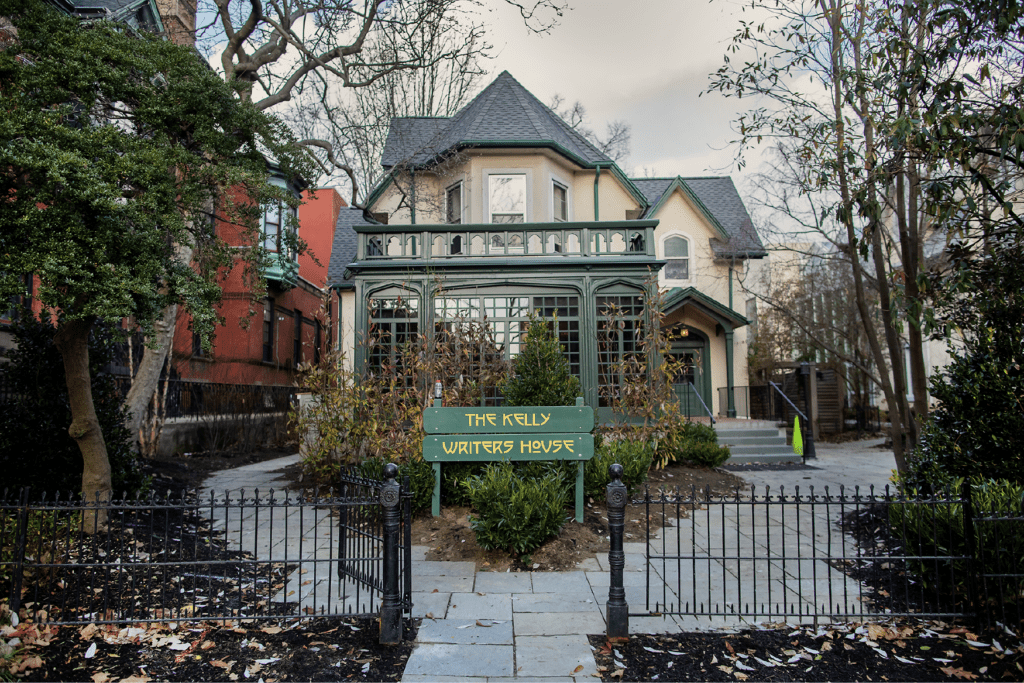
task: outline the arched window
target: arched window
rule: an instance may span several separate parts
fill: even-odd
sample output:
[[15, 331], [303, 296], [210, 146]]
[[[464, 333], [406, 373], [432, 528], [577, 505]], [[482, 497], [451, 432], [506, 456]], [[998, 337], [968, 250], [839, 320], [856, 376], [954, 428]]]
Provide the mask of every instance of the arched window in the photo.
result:
[[683, 280], [690, 280], [689, 257], [689, 241], [684, 237], [676, 235], [667, 238], [664, 243], [664, 257], [667, 262], [664, 268], [666, 279]]

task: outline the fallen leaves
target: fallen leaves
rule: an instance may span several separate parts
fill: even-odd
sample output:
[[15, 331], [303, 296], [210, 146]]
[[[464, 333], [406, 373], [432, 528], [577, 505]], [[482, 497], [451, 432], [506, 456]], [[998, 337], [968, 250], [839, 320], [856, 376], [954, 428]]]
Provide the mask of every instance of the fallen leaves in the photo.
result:
[[964, 680], [974, 680], [978, 678], [978, 675], [958, 667], [957, 668], [951, 667], [941, 667], [940, 670], [947, 675], [955, 677]]

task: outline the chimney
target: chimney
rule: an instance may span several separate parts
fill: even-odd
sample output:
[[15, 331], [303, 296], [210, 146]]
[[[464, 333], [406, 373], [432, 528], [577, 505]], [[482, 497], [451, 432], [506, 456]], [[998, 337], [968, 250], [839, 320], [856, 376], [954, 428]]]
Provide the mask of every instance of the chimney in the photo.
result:
[[161, 20], [167, 33], [169, 39], [176, 44], [191, 46], [195, 44], [196, 0], [157, 0], [157, 5]]

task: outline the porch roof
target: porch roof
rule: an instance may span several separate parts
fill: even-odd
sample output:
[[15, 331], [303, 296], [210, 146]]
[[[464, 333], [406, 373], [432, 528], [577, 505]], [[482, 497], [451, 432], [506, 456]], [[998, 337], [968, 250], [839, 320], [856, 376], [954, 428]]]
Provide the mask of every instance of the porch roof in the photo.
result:
[[687, 305], [692, 306], [701, 312], [710, 317], [725, 328], [730, 330], [750, 324], [752, 322], [744, 316], [722, 304], [693, 287], [673, 288], [665, 294], [662, 306], [662, 313], [667, 315], [678, 310]]

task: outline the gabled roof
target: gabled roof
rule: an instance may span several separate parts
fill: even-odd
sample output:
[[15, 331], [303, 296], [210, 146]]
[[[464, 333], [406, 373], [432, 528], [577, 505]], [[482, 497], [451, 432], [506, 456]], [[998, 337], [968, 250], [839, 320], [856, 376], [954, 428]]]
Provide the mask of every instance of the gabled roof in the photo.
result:
[[424, 165], [464, 147], [485, 146], [527, 146], [552, 148], [583, 166], [610, 165], [614, 162], [578, 133], [528, 91], [507, 72], [503, 72], [467, 105], [451, 118], [399, 118], [392, 121], [382, 156], [382, 165], [389, 169], [399, 164]]
[[666, 315], [686, 305], [692, 306], [710, 317], [725, 328], [732, 329], [750, 324], [750, 320], [737, 312], [732, 310], [693, 287], [674, 288], [665, 293], [662, 302], [662, 314]]
[[716, 258], [761, 258], [768, 255], [758, 236], [747, 211], [730, 177], [685, 177], [677, 176], [665, 178], [646, 178], [632, 179], [633, 184], [644, 194], [650, 206], [643, 217], [652, 218], [677, 188], [690, 197], [716, 230], [721, 231], [720, 239], [711, 238], [711, 245]]
[[349, 263], [356, 260], [358, 245], [358, 236], [354, 229], [355, 225], [380, 225], [377, 221], [367, 218], [363, 210], [356, 207], [343, 207], [339, 212], [338, 219], [335, 227], [330, 260], [328, 265], [327, 280], [328, 287], [344, 289], [350, 287], [354, 284], [345, 278], [345, 271]]

